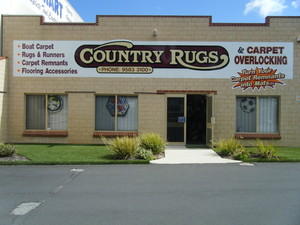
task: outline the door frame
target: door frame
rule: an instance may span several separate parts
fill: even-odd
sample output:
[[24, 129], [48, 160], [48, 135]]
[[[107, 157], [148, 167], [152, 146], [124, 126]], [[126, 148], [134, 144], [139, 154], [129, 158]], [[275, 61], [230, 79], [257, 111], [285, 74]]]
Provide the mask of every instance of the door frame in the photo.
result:
[[214, 96], [215, 98], [214, 94], [207, 94], [206, 97], [207, 101], [206, 102], [206, 139], [206, 144], [208, 147], [212, 147], [213, 146], [214, 134], [215, 116], [214, 111], [214, 101], [215, 103]]
[[[168, 137], [168, 120], [167, 116], [168, 112], [168, 98], [183, 98], [184, 100], [184, 116], [186, 119], [187, 113], [187, 95], [185, 94], [167, 94], [166, 97], [166, 104], [165, 102], [166, 110], [166, 133]], [[184, 133], [183, 142], [168, 142], [168, 145], [172, 146], [176, 145], [177, 146], [185, 146], [186, 144], [186, 120], [184, 123]]]
[[[212, 147], [212, 141], [214, 138], [214, 127], [215, 123], [214, 106], [215, 103], [214, 94], [208, 93], [206, 94], [202, 94], [200, 95], [205, 95], [207, 100], [206, 101], [206, 144], [208, 147]], [[166, 134], [168, 133], [167, 128], [168, 130], [167, 119], [168, 107], [167, 109], [168, 98], [183, 98], [184, 100], [184, 117], [187, 118], [187, 95], [192, 93], [184, 93], [182, 94], [166, 94], [165, 106], [166, 114]], [[187, 135], [187, 121], [185, 121], [184, 124], [184, 133], [183, 142], [168, 142], [168, 145], [173, 146], [175, 145], [180, 146], [184, 146], [186, 145]]]

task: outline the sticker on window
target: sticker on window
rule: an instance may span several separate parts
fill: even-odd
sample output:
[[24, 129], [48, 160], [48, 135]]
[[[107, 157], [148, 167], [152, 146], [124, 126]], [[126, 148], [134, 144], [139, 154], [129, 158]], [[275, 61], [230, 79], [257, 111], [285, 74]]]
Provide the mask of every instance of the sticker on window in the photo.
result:
[[[125, 116], [130, 106], [127, 101], [126, 98], [127, 97], [117, 97], [117, 115], [120, 116]], [[111, 96], [108, 100], [106, 106], [106, 107], [112, 116], [115, 116], [115, 97]]]
[[255, 99], [251, 98], [243, 98], [241, 101], [240, 108], [241, 106], [242, 111], [247, 112], [245, 113], [250, 113], [255, 111], [256, 107]]
[[48, 111], [53, 112], [59, 112], [63, 107], [63, 100], [60, 96], [56, 95], [49, 95], [48, 98]]

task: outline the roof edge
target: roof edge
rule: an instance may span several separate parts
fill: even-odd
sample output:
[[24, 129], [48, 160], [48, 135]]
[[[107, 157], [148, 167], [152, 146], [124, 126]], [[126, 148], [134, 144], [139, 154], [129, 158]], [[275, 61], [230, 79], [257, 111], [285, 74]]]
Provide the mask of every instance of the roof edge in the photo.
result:
[[33, 15], [1, 15], [4, 17], [39, 17], [40, 19], [40, 24], [43, 25], [53, 25], [60, 26], [58, 25], [67, 26], [98, 26], [100, 18], [108, 18], [106, 17], [117, 18], [119, 17], [124, 18], [205, 18], [209, 20], [209, 26], [269, 26], [272, 19], [300, 19], [300, 16], [269, 16], [265, 17], [265, 22], [263, 23], [236, 23], [216, 22], [218, 23], [212, 22], [212, 16], [207, 16], [185, 15], [96, 15], [96, 21], [95, 23], [91, 22], [70, 22], [72, 23], [66, 22], [45, 22], [43, 16]]

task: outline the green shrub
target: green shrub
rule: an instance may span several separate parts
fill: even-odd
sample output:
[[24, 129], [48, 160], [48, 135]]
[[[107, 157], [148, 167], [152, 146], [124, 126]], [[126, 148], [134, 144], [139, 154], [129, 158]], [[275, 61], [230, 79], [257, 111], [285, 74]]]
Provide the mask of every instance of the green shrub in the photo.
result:
[[239, 140], [232, 138], [225, 140], [223, 139], [213, 142], [213, 144], [219, 151], [220, 149], [220, 154], [224, 156], [230, 156], [234, 158], [235, 159], [244, 159], [250, 156], [249, 155], [249, 154]]
[[16, 150], [14, 146], [7, 144], [0, 143], [0, 157], [7, 157], [11, 156], [16, 153]]
[[227, 140], [223, 139], [219, 139], [218, 141], [213, 141], [213, 146], [219, 150], [220, 150], [220, 154], [226, 156], [230, 155], [231, 151], [230, 147], [229, 149], [228, 146]]
[[275, 147], [270, 143], [265, 143], [261, 140], [258, 139], [256, 144], [257, 152], [258, 155], [263, 158], [268, 158], [268, 159], [272, 158], [276, 158], [277, 156], [277, 151]]
[[250, 155], [246, 150], [245, 148], [239, 148], [238, 150], [237, 148], [234, 152], [233, 150], [232, 157], [237, 160], [242, 160], [248, 158]]
[[225, 139], [221, 139], [215, 142], [213, 142], [213, 144], [216, 148], [220, 150], [222, 155], [227, 156], [233, 155], [234, 152], [238, 149], [245, 149], [244, 147], [239, 140], [232, 138], [226, 140]]
[[140, 136], [141, 146], [143, 148], [147, 150], [151, 150], [154, 155], [159, 154], [165, 151], [165, 147], [166, 143], [165, 141], [159, 134], [155, 133], [145, 133]]
[[135, 156], [139, 146], [139, 139], [135, 137], [118, 137], [116, 138], [110, 139], [102, 138], [103, 143], [112, 151], [116, 159], [133, 159]]
[[154, 155], [153, 155], [152, 151], [141, 148], [139, 149], [138, 150], [136, 156], [137, 159], [141, 159], [150, 160], [148, 161], [155, 159]]

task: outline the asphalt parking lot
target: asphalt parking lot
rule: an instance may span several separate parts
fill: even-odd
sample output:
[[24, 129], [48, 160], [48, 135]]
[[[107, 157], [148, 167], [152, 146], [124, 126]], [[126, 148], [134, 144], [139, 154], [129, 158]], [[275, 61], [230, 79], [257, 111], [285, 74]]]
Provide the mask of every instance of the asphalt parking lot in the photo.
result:
[[184, 165], [121, 165], [77, 166], [0, 166], [0, 225], [128, 225], [154, 224], [163, 225], [287, 225], [300, 225], [300, 163], [259, 163], [254, 166], [250, 165], [228, 164]]

